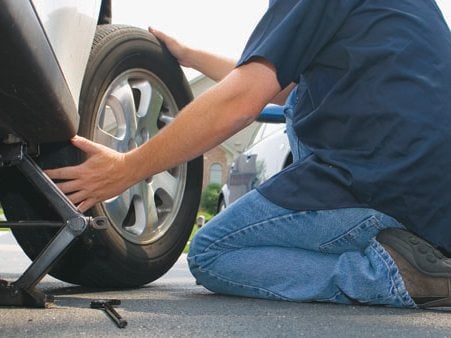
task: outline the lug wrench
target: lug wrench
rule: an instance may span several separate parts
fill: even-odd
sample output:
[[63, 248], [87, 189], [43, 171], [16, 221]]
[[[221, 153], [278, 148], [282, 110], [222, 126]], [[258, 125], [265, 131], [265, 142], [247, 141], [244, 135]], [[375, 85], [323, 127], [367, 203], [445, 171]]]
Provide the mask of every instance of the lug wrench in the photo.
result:
[[128, 325], [127, 321], [122, 318], [114, 308], [113, 306], [116, 305], [120, 305], [121, 301], [117, 299], [112, 299], [110, 300], [95, 300], [91, 301], [90, 306], [91, 308], [104, 310], [109, 317], [114, 321], [119, 328], [124, 328]]

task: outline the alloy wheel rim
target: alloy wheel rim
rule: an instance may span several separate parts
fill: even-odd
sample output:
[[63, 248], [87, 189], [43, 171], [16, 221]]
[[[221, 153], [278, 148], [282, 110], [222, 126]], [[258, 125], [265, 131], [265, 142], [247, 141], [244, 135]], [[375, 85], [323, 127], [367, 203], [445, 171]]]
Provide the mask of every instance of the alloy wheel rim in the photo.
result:
[[[152, 73], [143, 69], [132, 69], [122, 73], [113, 80], [107, 89], [103, 97], [96, 116], [93, 140], [120, 152], [125, 152], [140, 146], [173, 120], [178, 111], [178, 107], [172, 94], [162, 81]], [[156, 241], [168, 231], [180, 208], [186, 182], [187, 172], [187, 164], [183, 164], [153, 176], [136, 184], [121, 194], [102, 203], [102, 207], [111, 224], [122, 237], [131, 242], [142, 245]]]

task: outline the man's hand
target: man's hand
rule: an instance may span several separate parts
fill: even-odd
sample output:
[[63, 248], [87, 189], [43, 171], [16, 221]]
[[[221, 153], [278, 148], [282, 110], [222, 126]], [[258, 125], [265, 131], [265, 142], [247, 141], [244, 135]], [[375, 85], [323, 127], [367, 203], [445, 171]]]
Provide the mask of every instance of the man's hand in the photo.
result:
[[192, 68], [200, 72], [215, 81], [220, 81], [226, 76], [235, 68], [236, 60], [221, 56], [202, 50], [190, 47], [181, 43], [174, 38], [164, 33], [153, 28], [149, 27], [148, 30], [166, 45], [171, 54], [176, 58], [179, 64], [185, 67]]
[[162, 32], [155, 29], [149, 26], [148, 30], [160, 40], [163, 41], [166, 46], [169, 50], [171, 54], [175, 57], [180, 65], [191, 68], [193, 66], [188, 56], [189, 51], [190, 49], [186, 46], [182, 44], [175, 39]]
[[87, 160], [80, 165], [56, 169], [52, 169], [46, 170], [46, 174], [52, 179], [65, 180], [57, 184], [61, 191], [67, 194], [69, 199], [76, 205], [81, 212], [85, 212], [97, 203], [113, 197], [123, 192], [133, 183], [129, 181], [131, 175], [127, 171], [127, 165], [123, 154], [79, 136], [75, 136], [72, 140], [72, 144], [87, 154]]

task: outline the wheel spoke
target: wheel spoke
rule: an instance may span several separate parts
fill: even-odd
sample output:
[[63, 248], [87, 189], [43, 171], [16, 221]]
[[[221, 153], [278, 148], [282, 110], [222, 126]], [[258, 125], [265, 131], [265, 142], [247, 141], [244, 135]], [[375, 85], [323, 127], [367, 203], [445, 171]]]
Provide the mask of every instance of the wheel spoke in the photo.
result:
[[150, 82], [145, 80], [141, 80], [139, 81], [135, 80], [130, 82], [131, 88], [139, 91], [140, 94], [139, 99], [137, 112], [137, 116], [140, 117], [146, 115], [149, 109], [150, 103], [151, 101], [152, 89]]
[[122, 194], [116, 197], [106, 201], [104, 203], [105, 208], [107, 209], [110, 220], [113, 224], [122, 225], [130, 207], [129, 196], [127, 199], [127, 195], [129, 195], [129, 191], [127, 191]]
[[137, 129], [137, 118], [133, 92], [131, 87], [127, 81], [123, 81], [111, 94], [111, 96], [117, 99], [120, 103], [120, 107], [117, 111], [113, 109], [119, 125], [120, 129], [124, 130], [123, 134], [124, 142], [130, 149], [134, 140]]
[[132, 87], [140, 91], [140, 100], [137, 114], [138, 118], [138, 129], [141, 134], [147, 135], [147, 138], [143, 136], [143, 144], [150, 137], [154, 135], [158, 132], [158, 127], [157, 123], [161, 112], [164, 100], [162, 95], [154, 88], [151, 85], [148, 81], [140, 81], [132, 83]]
[[127, 151], [124, 142], [125, 126], [124, 115], [121, 102], [119, 101], [117, 97], [110, 95], [107, 99], [96, 125], [94, 133], [94, 140], [108, 147], [121, 151]]
[[119, 151], [121, 150], [125, 151], [124, 146], [124, 142], [120, 139], [105, 131], [99, 127], [97, 126], [95, 130], [94, 140], [98, 143]]
[[178, 182], [177, 178], [172, 175], [167, 171], [161, 173], [154, 176], [153, 176], [151, 184], [153, 190], [158, 194], [158, 190], [162, 190], [163, 191], [173, 200], [175, 199], [177, 194]]
[[147, 207], [148, 223], [151, 227], [151, 230], [154, 230], [158, 228], [159, 224], [158, 210], [156, 205], [155, 202], [155, 193], [153, 189], [150, 185], [146, 183], [147, 187], [147, 189], [148, 187], [144, 206], [145, 205]]
[[133, 205], [135, 209], [135, 223], [133, 226], [135, 229], [135, 231], [139, 229], [139, 234], [143, 233], [147, 230], [157, 228], [158, 226], [158, 218], [157, 211], [151, 190], [149, 185], [144, 180], [131, 188], [131, 194], [133, 197]]

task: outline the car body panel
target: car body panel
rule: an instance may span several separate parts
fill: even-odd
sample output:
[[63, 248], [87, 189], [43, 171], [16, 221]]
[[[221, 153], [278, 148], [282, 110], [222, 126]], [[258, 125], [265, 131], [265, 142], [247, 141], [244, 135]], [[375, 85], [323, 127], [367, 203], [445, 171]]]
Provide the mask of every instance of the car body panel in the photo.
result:
[[54, 52], [59, 65], [63, 73], [77, 108], [84, 73], [88, 60], [94, 35], [96, 28], [102, 0], [60, 0], [56, 1], [40, 0], [32, 0], [33, 5]]
[[0, 28], [2, 32], [0, 36], [0, 138], [14, 142], [18, 139], [35, 144], [68, 140], [77, 133], [79, 120], [78, 103], [82, 81], [97, 24], [101, 4], [100, 0], [93, 1], [81, 0], [46, 1], [38, 0], [31, 1], [3, 0], [0, 15]]
[[251, 156], [255, 155], [256, 159], [257, 177], [256, 185], [257, 185], [265, 181], [283, 169], [286, 161], [290, 154], [290, 148], [288, 138], [286, 132], [285, 124], [264, 124], [256, 137], [253, 144], [246, 152], [246, 156]]
[[218, 210], [229, 205], [249, 191], [253, 189], [277, 173], [292, 162], [292, 158], [288, 138], [286, 132], [284, 123], [272, 124], [274, 123], [263, 123], [256, 134], [247, 150], [236, 157], [231, 166], [227, 182], [221, 189], [218, 202]]

